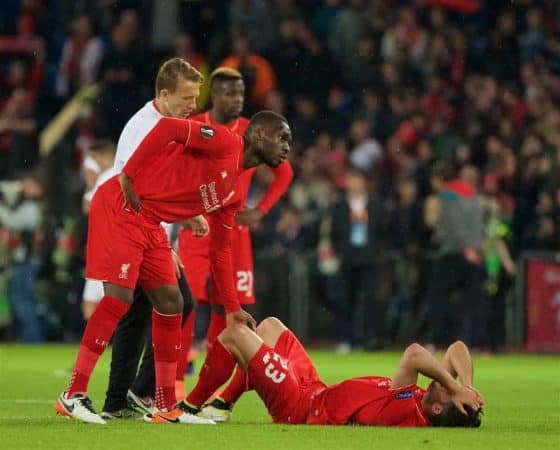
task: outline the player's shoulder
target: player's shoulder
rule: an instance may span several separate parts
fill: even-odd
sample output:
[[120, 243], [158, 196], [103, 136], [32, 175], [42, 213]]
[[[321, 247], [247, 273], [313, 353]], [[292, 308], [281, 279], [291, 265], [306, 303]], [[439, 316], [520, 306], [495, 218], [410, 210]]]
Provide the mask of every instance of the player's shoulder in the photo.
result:
[[133, 115], [125, 125], [121, 134], [121, 138], [131, 134], [136, 134], [141, 131], [147, 132], [154, 127], [163, 116], [154, 108], [152, 100], [147, 103]]

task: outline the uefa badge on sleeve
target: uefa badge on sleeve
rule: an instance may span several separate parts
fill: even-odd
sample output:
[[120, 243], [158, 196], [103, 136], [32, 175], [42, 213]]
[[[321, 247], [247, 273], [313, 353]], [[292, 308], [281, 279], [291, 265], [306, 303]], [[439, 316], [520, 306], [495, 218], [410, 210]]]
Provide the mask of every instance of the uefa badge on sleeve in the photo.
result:
[[202, 125], [200, 128], [200, 133], [202, 137], [206, 139], [210, 139], [214, 137], [214, 129], [206, 125]]

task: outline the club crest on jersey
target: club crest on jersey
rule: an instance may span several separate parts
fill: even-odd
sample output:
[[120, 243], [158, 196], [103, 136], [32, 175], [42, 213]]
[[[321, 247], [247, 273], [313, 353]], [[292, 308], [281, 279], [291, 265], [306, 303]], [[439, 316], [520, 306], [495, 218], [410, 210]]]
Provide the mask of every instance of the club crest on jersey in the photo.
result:
[[126, 263], [121, 265], [121, 272], [118, 277], [120, 279], [128, 279], [128, 271], [130, 267], [131, 264], [130, 263]]
[[214, 130], [210, 127], [206, 125], [202, 125], [200, 128], [200, 133], [202, 137], [206, 139], [210, 139], [214, 137]]

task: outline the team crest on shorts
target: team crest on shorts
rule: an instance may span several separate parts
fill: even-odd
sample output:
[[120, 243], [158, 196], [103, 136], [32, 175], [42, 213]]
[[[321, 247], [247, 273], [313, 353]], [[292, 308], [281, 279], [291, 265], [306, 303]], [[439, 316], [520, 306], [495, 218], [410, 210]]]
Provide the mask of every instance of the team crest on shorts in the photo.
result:
[[204, 125], [200, 127], [200, 133], [202, 137], [206, 139], [210, 139], [214, 137], [214, 129], [208, 126]]
[[121, 265], [121, 272], [118, 277], [120, 279], [128, 279], [128, 271], [130, 267], [131, 264], [130, 263], [126, 263]]

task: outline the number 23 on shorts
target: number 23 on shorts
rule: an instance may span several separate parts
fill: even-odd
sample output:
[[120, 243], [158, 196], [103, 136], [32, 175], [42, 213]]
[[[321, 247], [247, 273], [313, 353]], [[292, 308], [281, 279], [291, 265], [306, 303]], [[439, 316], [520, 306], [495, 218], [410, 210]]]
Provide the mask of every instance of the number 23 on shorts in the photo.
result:
[[266, 352], [263, 358], [263, 363], [266, 364], [264, 372], [266, 377], [270, 378], [274, 383], [280, 384], [285, 380], [286, 376], [286, 372], [288, 369], [288, 362], [280, 357], [277, 353]]

